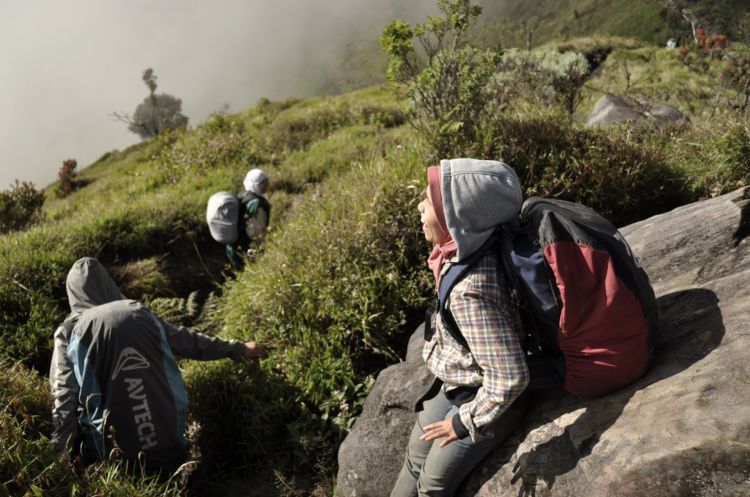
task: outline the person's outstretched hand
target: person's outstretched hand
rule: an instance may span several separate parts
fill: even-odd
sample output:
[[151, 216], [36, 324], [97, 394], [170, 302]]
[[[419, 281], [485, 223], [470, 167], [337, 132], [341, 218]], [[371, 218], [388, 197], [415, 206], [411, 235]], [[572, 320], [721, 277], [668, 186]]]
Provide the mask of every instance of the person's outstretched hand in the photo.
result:
[[249, 358], [263, 358], [267, 356], [267, 350], [261, 345], [256, 342], [252, 341], [244, 344], [245, 347], [244, 352], [244, 357]]

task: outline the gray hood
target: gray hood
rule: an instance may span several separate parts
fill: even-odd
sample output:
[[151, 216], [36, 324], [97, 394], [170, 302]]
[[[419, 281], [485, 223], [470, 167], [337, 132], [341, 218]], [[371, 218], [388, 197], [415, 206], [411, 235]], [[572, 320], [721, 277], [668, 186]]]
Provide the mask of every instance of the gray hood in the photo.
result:
[[458, 248], [456, 257], [460, 260], [470, 255], [482, 246], [490, 237], [497, 226], [517, 219], [522, 203], [522, 193], [517, 175], [510, 166], [497, 161], [470, 159], [441, 160], [441, 188], [446, 225]]
[[66, 286], [68, 299], [71, 310], [70, 318], [78, 317], [85, 310], [114, 301], [126, 299], [125, 298], [106, 270], [96, 258], [86, 257], [75, 262], [67, 275]]

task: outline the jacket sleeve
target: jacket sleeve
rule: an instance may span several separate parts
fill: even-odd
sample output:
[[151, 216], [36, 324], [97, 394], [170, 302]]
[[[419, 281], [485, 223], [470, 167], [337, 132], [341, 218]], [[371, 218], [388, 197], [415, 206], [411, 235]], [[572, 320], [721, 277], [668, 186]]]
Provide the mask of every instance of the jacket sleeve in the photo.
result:
[[178, 356], [198, 360], [212, 360], [224, 358], [230, 358], [236, 361], [244, 357], [244, 344], [237, 340], [226, 340], [216, 337], [212, 337], [189, 329], [182, 326], [178, 327], [173, 326], [160, 320], [163, 324], [167, 341], [173, 353]]
[[53, 399], [52, 414], [52, 422], [53, 428], [51, 439], [54, 449], [58, 452], [73, 450], [79, 434], [78, 417], [79, 386], [74, 373], [73, 367], [67, 356], [67, 349], [69, 341], [69, 332], [61, 325], [54, 334], [54, 341], [49, 380]]

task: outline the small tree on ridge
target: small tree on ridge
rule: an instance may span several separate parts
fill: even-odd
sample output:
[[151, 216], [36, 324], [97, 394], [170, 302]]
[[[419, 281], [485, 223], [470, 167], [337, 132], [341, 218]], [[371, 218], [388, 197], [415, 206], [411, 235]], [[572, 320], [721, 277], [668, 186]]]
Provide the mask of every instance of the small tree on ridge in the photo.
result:
[[152, 69], [148, 68], [143, 72], [142, 79], [149, 90], [149, 94], [137, 107], [131, 119], [128, 114], [115, 112], [113, 115], [119, 120], [128, 124], [128, 129], [132, 132], [139, 135], [143, 140], [156, 136], [169, 129], [176, 129], [188, 125], [188, 119], [181, 110], [182, 100], [164, 93], [156, 94], [157, 82], [157, 77]]

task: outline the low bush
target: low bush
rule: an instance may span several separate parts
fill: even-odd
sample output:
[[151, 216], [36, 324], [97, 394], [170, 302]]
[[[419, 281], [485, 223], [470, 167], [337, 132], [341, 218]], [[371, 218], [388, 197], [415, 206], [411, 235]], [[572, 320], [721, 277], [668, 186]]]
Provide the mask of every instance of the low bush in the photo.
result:
[[203, 309], [203, 305], [198, 291], [194, 291], [189, 294], [187, 298], [174, 297], [170, 298], [166, 297], [159, 297], [151, 299], [147, 301], [149, 307], [164, 320], [176, 326], [192, 326], [199, 318]]
[[64, 161], [58, 173], [59, 183], [55, 194], [59, 197], [65, 197], [71, 193], [77, 185], [75, 180], [76, 174], [77, 161], [74, 159], [69, 159]]
[[728, 58], [722, 71], [722, 79], [727, 86], [736, 93], [736, 95], [732, 104], [734, 108], [741, 113], [744, 113], [750, 103], [750, 54], [745, 53], [741, 55], [735, 55]]
[[610, 54], [617, 49], [624, 49], [633, 50], [642, 46], [642, 43], [633, 39], [609, 36], [596, 36], [573, 39], [560, 42], [550, 43], [541, 48], [548, 50], [553, 49], [561, 53], [573, 52], [582, 54], [587, 59], [591, 72], [594, 72], [601, 64], [605, 62]]
[[406, 123], [406, 113], [400, 107], [394, 106], [372, 105], [363, 105], [353, 111], [359, 118], [361, 124], [370, 125], [374, 125], [380, 128], [393, 128]]
[[557, 51], [537, 51], [531, 52], [512, 49], [503, 54], [500, 65], [503, 84], [515, 87], [511, 92], [517, 99], [522, 95], [534, 95], [543, 103], [558, 103], [571, 117], [580, 103], [582, 87], [590, 74], [590, 65], [588, 61], [582, 54], [572, 51], [561, 53]]
[[549, 116], [530, 120], [502, 119], [495, 131], [495, 155], [514, 167], [520, 178], [526, 196], [545, 196], [578, 202], [590, 206], [619, 226], [668, 210], [684, 202], [684, 183], [670, 166], [663, 153], [652, 140], [641, 140], [627, 128], [615, 128], [603, 130], [583, 129], [565, 124]]
[[311, 454], [301, 454], [300, 436], [304, 433], [321, 433], [304, 425], [315, 422], [298, 402], [291, 401], [298, 396], [278, 375], [269, 374], [251, 362], [214, 361], [204, 363], [188, 361], [182, 364], [190, 400], [191, 444], [200, 461], [198, 472], [210, 468], [211, 472], [225, 470], [255, 470], [269, 466], [287, 470], [305, 464]]
[[165, 143], [156, 159], [167, 179], [172, 182], [177, 182], [186, 175], [205, 176], [209, 171], [239, 165], [262, 162], [263, 158], [259, 157], [250, 134], [246, 132], [243, 122], [237, 119], [215, 114], [208, 121], [193, 132], [186, 132], [182, 130], [165, 132], [156, 139]]
[[41, 290], [31, 289], [21, 289], [20, 293], [13, 288], [0, 288], [2, 295], [2, 311], [0, 315], [0, 347], [3, 352], [3, 356], [20, 360], [40, 371], [44, 372], [48, 371], [51, 354], [52, 339], [53, 333], [58, 324], [63, 320], [66, 313], [50, 296]]
[[137, 260], [121, 265], [111, 267], [109, 272], [123, 294], [129, 298], [144, 301], [148, 301], [157, 296], [166, 296], [172, 293], [169, 279], [164, 273], [162, 267], [162, 257], [150, 257]]
[[0, 192], [0, 234], [12, 231], [25, 229], [37, 221], [42, 217], [41, 209], [45, 200], [45, 195], [43, 190], [37, 190], [31, 182], [20, 182], [16, 180], [9, 190]]
[[304, 151], [298, 151], [291, 154], [278, 167], [278, 174], [285, 184], [294, 185], [297, 192], [302, 192], [304, 186], [311, 183], [318, 183], [331, 176], [343, 174], [355, 167], [361, 167], [366, 163], [382, 156], [386, 150], [396, 146], [405, 140], [405, 134], [400, 130], [390, 130], [386, 132], [373, 125], [366, 126], [360, 125], [344, 128], [317, 142]]
[[722, 194], [750, 184], [750, 126], [746, 120], [737, 117], [716, 122], [703, 124], [696, 126], [682, 138], [671, 142], [670, 160], [679, 170], [692, 194], [693, 199], [701, 199]]
[[392, 21], [384, 30], [380, 39], [381, 46], [388, 56], [387, 78], [393, 84], [404, 88], [412, 105], [407, 115], [409, 121], [429, 144], [436, 154], [432, 159], [456, 155], [457, 150], [469, 150], [472, 156], [484, 149], [484, 117], [498, 111], [501, 103], [493, 85], [499, 59], [498, 51], [477, 48], [468, 41], [467, 33], [483, 9], [468, 0], [439, 0], [438, 5], [440, 16], [429, 17], [427, 21], [413, 27], [403, 20]]
[[51, 398], [48, 388], [42, 378], [19, 365], [14, 365], [3, 359], [0, 363], [0, 401], [3, 406], [0, 410], [0, 492], [4, 495], [65, 495], [62, 491], [53, 491], [71, 488], [74, 481], [74, 474], [67, 465], [57, 460], [49, 440], [45, 435], [51, 432], [50, 414]]
[[336, 130], [353, 122], [353, 116], [348, 105], [345, 101], [328, 100], [317, 102], [313, 100], [303, 105], [294, 106], [280, 112], [263, 133], [264, 141], [262, 147], [269, 154], [282, 155], [292, 151], [305, 149], [312, 143], [328, 136]]
[[708, 142], [706, 149], [708, 163], [715, 164], [716, 170], [716, 185], [713, 193], [722, 194], [744, 186], [750, 185], [750, 124], [746, 121], [737, 121], [728, 128], [726, 132]]

